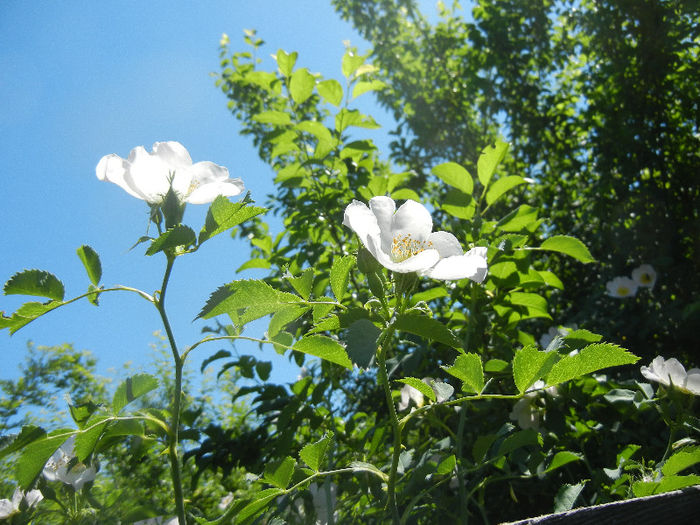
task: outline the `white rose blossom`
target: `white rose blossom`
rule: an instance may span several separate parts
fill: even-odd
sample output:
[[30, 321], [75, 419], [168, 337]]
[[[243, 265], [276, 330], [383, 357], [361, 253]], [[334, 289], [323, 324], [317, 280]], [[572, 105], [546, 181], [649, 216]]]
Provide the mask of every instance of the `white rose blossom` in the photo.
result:
[[412, 400], [418, 408], [423, 407], [424, 401], [424, 397], [422, 393], [418, 390], [413, 387], [409, 386], [408, 384], [404, 384], [400, 391], [401, 400], [398, 404], [398, 411], [400, 412], [406, 410], [410, 405]]
[[673, 358], [666, 360], [662, 356], [657, 356], [648, 367], [643, 365], [640, 369], [642, 375], [647, 379], [668, 386], [672, 386], [684, 392], [696, 395], [700, 395], [700, 369], [696, 368], [691, 369], [686, 372], [685, 368], [677, 359]]
[[25, 494], [18, 486], [14, 492], [11, 500], [5, 499], [0, 499], [0, 520], [6, 519], [20, 512], [20, 506], [23, 499], [29, 509], [33, 507], [44, 498], [42, 494], [39, 490], [31, 490]]
[[[544, 381], [538, 379], [531, 387], [527, 389], [526, 394], [516, 402], [509, 416], [511, 420], [517, 421], [520, 428], [524, 430], [531, 428], [539, 431], [541, 417], [544, 411], [537, 403], [540, 397], [540, 393], [545, 385]], [[556, 387], [552, 386], [543, 390], [554, 398], [558, 395]]]
[[241, 178], [231, 179], [226, 168], [208, 161], [193, 163], [188, 151], [178, 141], [155, 142], [150, 153], [142, 145], [132, 149], [126, 160], [115, 154], [106, 155], [97, 163], [96, 174], [98, 179], [114, 183], [136, 198], [144, 200], [150, 204], [160, 204], [171, 186], [181, 202], [200, 204], [212, 202], [219, 194], [227, 197], [239, 195], [245, 188]]
[[653, 288], [655, 284], [657, 277], [656, 272], [652, 266], [648, 264], [643, 264], [637, 268], [632, 271], [631, 277], [640, 287]]
[[607, 292], [611, 297], [622, 298], [632, 297], [636, 295], [638, 285], [636, 281], [627, 277], [616, 277], [606, 284]]
[[420, 275], [440, 280], [455, 280], [467, 278], [479, 283], [483, 282], [487, 273], [486, 247], [475, 247], [465, 254], [457, 238], [452, 234], [444, 231], [432, 232], [433, 222], [429, 212], [422, 204], [409, 199], [397, 209], [393, 199], [383, 196], [370, 198], [369, 207], [360, 201], [355, 200], [345, 208], [343, 224], [353, 230], [359, 237], [362, 243], [378, 262], [391, 271], [402, 273], [416, 272]]
[[75, 462], [71, 463], [75, 457], [74, 449], [75, 439], [74, 434], [64, 442], [49, 459], [45, 465], [43, 471], [44, 477], [49, 481], [59, 481], [72, 486], [75, 491], [81, 490], [84, 484], [95, 479], [97, 471], [94, 466], [88, 466], [81, 462]]

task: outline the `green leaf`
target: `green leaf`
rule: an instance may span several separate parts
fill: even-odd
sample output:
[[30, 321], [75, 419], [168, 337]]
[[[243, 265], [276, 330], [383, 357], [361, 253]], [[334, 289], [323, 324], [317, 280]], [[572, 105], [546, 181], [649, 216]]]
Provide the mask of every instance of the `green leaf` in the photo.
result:
[[325, 336], [319, 335], [315, 335], [303, 338], [293, 345], [294, 350], [321, 358], [349, 369], [353, 368], [352, 363], [344, 347], [335, 340]]
[[554, 251], [568, 255], [583, 263], [595, 262], [587, 247], [579, 240], [573, 237], [564, 235], [558, 235], [547, 238], [540, 246], [539, 249], [542, 250]]
[[507, 297], [511, 304], [524, 306], [543, 312], [548, 315], [547, 312], [547, 302], [545, 298], [537, 294], [521, 292], [511, 292]]
[[352, 362], [359, 367], [367, 369], [372, 365], [377, 351], [378, 346], [377, 341], [381, 332], [369, 319], [360, 319], [353, 322], [348, 329], [345, 339], [347, 344], [346, 350]]
[[477, 172], [478, 178], [484, 188], [487, 188], [490, 181], [497, 167], [505, 156], [509, 148], [509, 144], [499, 139], [494, 144], [486, 146], [479, 157], [477, 164]]
[[486, 201], [489, 206], [506, 193], [515, 187], [526, 182], [524, 178], [515, 175], [513, 176], [508, 176], [497, 179], [490, 187], [486, 193], [485, 197]]
[[115, 414], [117, 414], [129, 403], [153, 390], [158, 387], [158, 381], [154, 376], [147, 374], [136, 374], [121, 383], [115, 392], [112, 402], [112, 407]]
[[438, 403], [444, 402], [450, 398], [454, 392], [454, 387], [447, 383], [429, 378], [428, 382], [431, 387], [436, 395], [436, 399]]
[[544, 472], [547, 473], [552, 471], [572, 462], [578, 461], [582, 461], [582, 455], [569, 451], [564, 450], [556, 453], [548, 466]]
[[298, 52], [293, 52], [289, 54], [280, 48], [277, 52], [276, 57], [277, 64], [280, 71], [285, 77], [289, 77], [291, 75], [298, 56]]
[[314, 272], [312, 268], [306, 268], [303, 272], [296, 276], [287, 275], [287, 279], [294, 289], [305, 301], [309, 299], [312, 289], [314, 276]]
[[91, 283], [96, 286], [98, 285], [102, 275], [102, 270], [100, 260], [98, 255], [90, 246], [84, 245], [77, 249], [77, 253], [85, 268]]
[[343, 107], [335, 118], [335, 130], [341, 133], [351, 126], [369, 129], [376, 129], [381, 126], [370, 116], [362, 114], [359, 110], [349, 110]]
[[595, 343], [584, 348], [577, 354], [564, 357], [552, 367], [546, 378], [547, 385], [555, 385], [609, 367], [635, 363], [640, 359], [619, 346], [609, 343]]
[[497, 224], [498, 229], [505, 232], [513, 232], [528, 231], [532, 230], [534, 226], [538, 224], [538, 209], [527, 205], [523, 204], [499, 220]]
[[646, 481], [640, 481], [633, 483], [632, 488], [633, 492], [636, 497], [641, 497], [668, 492], [700, 484], [700, 475], [691, 474], [684, 476], [677, 476], [677, 475], [665, 477], [658, 481], [644, 482]]
[[437, 468], [436, 473], [440, 475], [445, 475], [449, 474], [453, 472], [456, 466], [456, 459], [454, 453], [441, 461]]
[[27, 425], [22, 427], [20, 433], [13, 438], [11, 442], [0, 450], [0, 459], [25, 447], [31, 443], [45, 437], [46, 435], [46, 431], [39, 427], [32, 425]]
[[456, 349], [462, 349], [461, 341], [441, 322], [433, 318], [423, 314], [415, 312], [410, 312], [399, 315], [396, 319], [394, 325], [396, 329], [416, 335], [445, 344]]
[[48, 272], [34, 269], [16, 273], [4, 284], [4, 295], [27, 295], [44, 297], [58, 301], [63, 301], [65, 292], [62, 282], [52, 274]]
[[289, 84], [289, 90], [293, 100], [298, 104], [302, 104], [304, 102], [312, 95], [315, 84], [315, 78], [306, 68], [295, 71], [291, 76]]
[[[31, 302], [23, 304], [17, 311], [13, 313], [11, 317], [0, 315], [0, 329], [9, 328], [11, 334], [13, 334], [21, 328], [39, 317], [67, 303], [60, 301], [51, 301], [47, 303]], [[4, 314], [4, 312], [0, 312], [0, 314]]]
[[533, 385], [536, 381], [546, 376], [559, 358], [557, 352], [550, 352], [538, 351], [536, 345], [529, 345], [516, 351], [513, 361], [513, 375], [515, 384], [521, 394], [525, 393], [529, 387]]
[[479, 393], [483, 390], [485, 384], [481, 357], [474, 353], [467, 353], [458, 356], [451, 367], [441, 366], [446, 372], [462, 381], [463, 385], [462, 390]]
[[572, 509], [576, 501], [586, 485], [587, 481], [583, 481], [575, 485], [565, 484], [561, 486], [556, 495], [554, 501], [554, 513], [565, 512]]
[[283, 328], [303, 315], [311, 309], [311, 306], [299, 305], [288, 305], [277, 310], [270, 321], [268, 328], [268, 337], [272, 338], [278, 334]]
[[257, 114], [252, 117], [252, 120], [264, 124], [269, 124], [277, 126], [283, 126], [291, 124], [291, 118], [289, 114], [281, 111], [266, 111]]
[[284, 491], [278, 488], [270, 488], [256, 492], [255, 498], [238, 512], [236, 515], [236, 523], [243, 523], [248, 519], [256, 515], [268, 505], [271, 501], [284, 493]]
[[200, 368], [200, 372], [204, 372], [205, 368], [211, 363], [216, 360], [224, 358], [231, 357], [232, 355], [230, 351], [221, 349], [211, 356], [203, 360]]
[[108, 417], [104, 415], [91, 419], [87, 429], [76, 435], [74, 447], [74, 452], [79, 461], [83, 462], [93, 451], [101, 435], [109, 423], [109, 421], [104, 421]]
[[455, 217], [465, 220], [471, 220], [475, 214], [476, 208], [476, 204], [472, 197], [457, 189], [450, 189], [447, 193], [441, 207], [444, 211]]
[[382, 81], [378, 80], [373, 80], [369, 81], [361, 81], [356, 83], [353, 89], [352, 98], [356, 98], [367, 92], [381, 90], [385, 88], [387, 84]]
[[334, 259], [330, 272], [330, 282], [333, 293], [338, 301], [342, 301], [348, 291], [348, 285], [350, 274], [350, 272], [355, 265], [356, 261], [355, 257], [351, 255], [347, 255], [339, 258]]
[[473, 190], [473, 181], [472, 177], [466, 169], [457, 163], [451, 162], [447, 162], [436, 166], [432, 169], [432, 173], [447, 184], [459, 190], [470, 197]]
[[268, 361], [257, 361], [255, 365], [255, 370], [259, 378], [263, 381], [268, 381], [272, 368], [272, 363]]
[[324, 80], [318, 83], [316, 87], [319, 94], [329, 103], [337, 107], [340, 105], [343, 97], [343, 89], [340, 83], [332, 78], [328, 80]]
[[519, 431], [506, 437], [500, 445], [496, 457], [504, 456], [520, 448], [528, 446], [542, 446], [543, 440], [541, 434], [533, 429], [529, 429], [525, 430]]
[[673, 454], [662, 466], [661, 471], [664, 476], [672, 476], [695, 464], [700, 463], [700, 446], [690, 446], [692, 447], [687, 447]]
[[296, 125], [296, 129], [310, 134], [316, 137], [320, 141], [328, 142], [332, 142], [333, 138], [328, 128], [320, 122], [307, 120], [300, 122]]
[[307, 464], [315, 473], [320, 471], [322, 462], [327, 449], [334, 435], [333, 432], [327, 432], [322, 439], [314, 443], [310, 443], [303, 447], [299, 453], [299, 458]]
[[296, 464], [295, 460], [291, 457], [288, 456], [283, 459], [272, 463], [268, 463], [264, 472], [264, 479], [271, 484], [280, 489], [284, 489], [288, 486], [295, 468]]
[[342, 59], [341, 66], [342, 72], [345, 77], [349, 79], [358, 69], [359, 67], [363, 65], [366, 57], [361, 55], [358, 55], [355, 49], [349, 47], [346, 51]]
[[225, 231], [238, 225], [251, 218], [266, 212], [266, 209], [250, 205], [248, 194], [244, 199], [236, 203], [232, 203], [228, 198], [219, 195], [212, 203], [208, 211], [204, 226], [199, 234], [199, 244]]
[[165, 251], [179, 249], [186, 249], [197, 243], [197, 237], [194, 231], [186, 225], [179, 224], [167, 230], [151, 243], [145, 254], [151, 256], [161, 251]]
[[435, 393], [431, 387], [427, 384], [421, 380], [413, 377], [405, 377], [407, 378], [397, 379], [396, 381], [410, 386], [417, 390], [422, 394], [429, 399], [434, 402], [436, 401], [436, 397]]
[[17, 480], [22, 490], [28, 490], [42, 470], [47, 461], [53, 454], [74, 432], [72, 429], [60, 429], [54, 431], [42, 438], [34, 441], [22, 448], [20, 455], [15, 464]]

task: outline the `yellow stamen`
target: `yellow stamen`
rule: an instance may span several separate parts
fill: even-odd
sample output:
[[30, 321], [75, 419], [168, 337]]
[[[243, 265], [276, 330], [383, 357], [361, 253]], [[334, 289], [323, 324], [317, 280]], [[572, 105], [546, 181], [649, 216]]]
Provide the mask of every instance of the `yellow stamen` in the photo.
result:
[[400, 236], [394, 236], [391, 248], [391, 255], [394, 262], [401, 262], [427, 249], [432, 248], [432, 242], [420, 241], [412, 238], [411, 233]]

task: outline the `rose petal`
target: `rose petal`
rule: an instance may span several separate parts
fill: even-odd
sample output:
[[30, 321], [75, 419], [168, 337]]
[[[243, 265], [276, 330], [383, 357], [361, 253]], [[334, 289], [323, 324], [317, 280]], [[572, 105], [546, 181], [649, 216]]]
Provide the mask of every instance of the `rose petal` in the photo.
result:
[[132, 196], [140, 199], [144, 199], [143, 193], [138, 192], [129, 185], [125, 179], [125, 175], [127, 171], [128, 163], [116, 154], [109, 154], [101, 158], [96, 168], [96, 175], [99, 180], [111, 182], [119, 186]]
[[694, 368], [689, 370], [687, 374], [687, 378], [685, 388], [692, 393], [696, 395], [700, 395], [700, 369]]
[[447, 257], [439, 260], [433, 267], [423, 272], [424, 276], [440, 280], [457, 280], [467, 278], [479, 283], [483, 281], [487, 272], [487, 264], [485, 259], [478, 255], [468, 253], [463, 255]]
[[[381, 250], [380, 241], [380, 229], [375, 214], [363, 203], [354, 199], [353, 202], [347, 206], [345, 210], [343, 224], [353, 230], [358, 236], [363, 245], [371, 252], [373, 256], [379, 260], [377, 256], [377, 249]], [[369, 241], [374, 238], [374, 242]]]
[[203, 204], [211, 202], [216, 199], [217, 196], [221, 195], [225, 197], [229, 197], [239, 195], [244, 189], [243, 181], [239, 178], [212, 182], [199, 186], [186, 197], [186, 202], [194, 204]]
[[441, 257], [459, 256], [464, 253], [462, 248], [457, 238], [453, 234], [442, 231], [430, 233], [427, 239], [427, 242], [430, 247], [438, 250]]
[[386, 253], [390, 253], [393, 239], [392, 232], [392, 221], [396, 210], [396, 206], [394, 200], [385, 196], [378, 196], [369, 200], [369, 208], [375, 216], [380, 230], [381, 240], [381, 249]]
[[401, 237], [408, 235], [419, 242], [426, 241], [432, 230], [432, 218], [428, 210], [421, 204], [412, 200], [408, 200], [402, 205], [401, 205], [393, 216], [391, 229], [392, 237]]
[[172, 169], [176, 170], [180, 168], [189, 168], [193, 164], [190, 156], [186, 148], [180, 143], [176, 141], [167, 141], [154, 143], [152, 150], [154, 155], [160, 158], [165, 164], [169, 165]]

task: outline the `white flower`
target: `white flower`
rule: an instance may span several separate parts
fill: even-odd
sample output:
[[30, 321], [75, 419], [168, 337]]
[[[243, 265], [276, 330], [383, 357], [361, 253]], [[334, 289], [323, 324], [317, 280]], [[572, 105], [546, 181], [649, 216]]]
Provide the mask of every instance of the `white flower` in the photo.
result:
[[409, 199], [397, 209], [394, 200], [388, 197], [380, 196], [371, 198], [368, 206], [363, 203], [355, 200], [346, 207], [343, 224], [349, 227], [359, 236], [361, 241], [378, 262], [390, 270], [400, 273], [417, 272], [421, 275], [441, 280], [454, 280], [468, 278], [481, 283], [487, 274], [486, 247], [474, 248], [465, 254], [457, 238], [450, 233], [442, 231], [432, 232], [432, 219], [428, 210], [422, 204]]
[[39, 490], [32, 490], [25, 494], [18, 486], [14, 492], [11, 500], [5, 499], [0, 499], [0, 520], [4, 520], [20, 512], [20, 505], [23, 499], [26, 503], [28, 508], [35, 506], [40, 501], [44, 498], [42, 494]]
[[696, 395], [700, 395], [700, 369], [696, 368], [691, 369], [686, 372], [685, 368], [677, 359], [673, 358], [666, 360], [662, 356], [657, 356], [652, 362], [649, 367], [643, 366], [640, 368], [642, 374], [646, 379], [660, 383], [666, 386], [672, 386], [684, 392]]
[[637, 282], [627, 277], [616, 277], [608, 282], [606, 286], [608, 293], [611, 297], [622, 298], [631, 297], [636, 294], [638, 286]]
[[[510, 420], [515, 420], [523, 430], [531, 428], [537, 430], [539, 429], [541, 415], [545, 411], [537, 404], [541, 390], [545, 385], [544, 381], [538, 379], [531, 387], [527, 389], [526, 394], [519, 400], [515, 404], [509, 416]], [[555, 398], [558, 394], [556, 387], [552, 386], [543, 390]]]
[[46, 479], [50, 481], [59, 481], [71, 485], [76, 492], [81, 489], [85, 483], [94, 480], [96, 476], [96, 469], [92, 466], [88, 466], [81, 462], [72, 462], [75, 457], [74, 451], [75, 435], [73, 435], [64, 442], [49, 459], [45, 465], [43, 470], [43, 474]]
[[636, 282], [638, 286], [642, 287], [653, 288], [656, 281], [657, 275], [654, 269], [650, 264], [644, 264], [633, 270], [631, 275], [632, 279]]
[[571, 328], [563, 326], [554, 326], [549, 328], [548, 332], [542, 335], [539, 340], [540, 345], [543, 349], [547, 349], [556, 336], [563, 337], [569, 334], [575, 328]]
[[155, 142], [152, 153], [147, 152], [142, 145], [131, 150], [128, 158], [124, 159], [114, 154], [104, 156], [97, 165], [96, 172], [98, 179], [115, 183], [132, 196], [146, 201], [150, 204], [159, 204], [169, 190], [172, 178], [172, 188], [182, 202], [197, 204], [212, 202], [218, 195], [233, 196], [240, 194], [245, 188], [240, 178], [230, 179], [226, 168], [207, 161], [194, 164], [187, 150], [178, 141]]
[[179, 525], [179, 521], [177, 517], [171, 518], [166, 517], [162, 516], [157, 516], [159, 517], [150, 518], [131, 523], [134, 525]]
[[233, 493], [229, 492], [221, 499], [218, 505], [218, 509], [225, 510], [233, 501], [234, 497]]
[[398, 411], [403, 411], [407, 409], [410, 405], [411, 401], [419, 408], [423, 406], [424, 402], [424, 397], [422, 393], [418, 390], [412, 387], [405, 383], [400, 392], [401, 400], [398, 404]]

